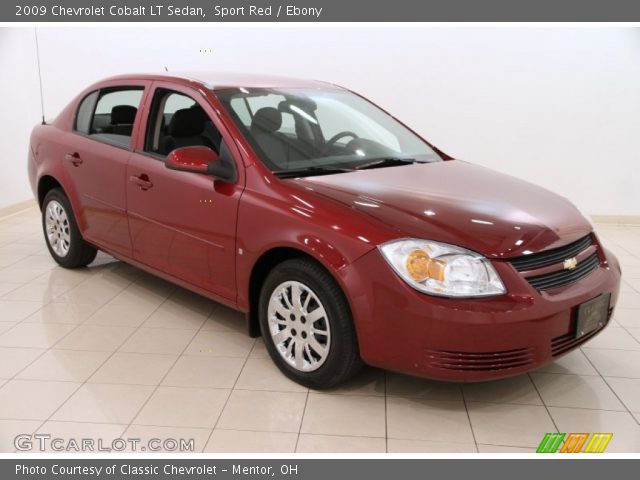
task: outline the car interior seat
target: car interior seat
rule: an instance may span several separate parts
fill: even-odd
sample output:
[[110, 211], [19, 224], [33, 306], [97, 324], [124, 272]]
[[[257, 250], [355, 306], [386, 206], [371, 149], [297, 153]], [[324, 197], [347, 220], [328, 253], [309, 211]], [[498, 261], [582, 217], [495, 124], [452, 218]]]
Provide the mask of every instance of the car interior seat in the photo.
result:
[[189, 146], [205, 146], [217, 151], [213, 141], [205, 132], [206, 114], [194, 108], [184, 108], [186, 109], [177, 110], [173, 115], [169, 124], [168, 135], [164, 140], [163, 145], [163, 151], [166, 154], [177, 148]]
[[271, 107], [263, 107], [255, 112], [251, 122], [250, 131], [252, 136], [263, 151], [274, 163], [288, 163], [289, 150], [287, 144], [276, 133], [280, 128], [282, 124], [282, 114], [278, 109]]
[[134, 122], [137, 112], [137, 108], [129, 105], [118, 105], [113, 107], [111, 111], [110, 130], [103, 133], [111, 133], [121, 135], [131, 136]]

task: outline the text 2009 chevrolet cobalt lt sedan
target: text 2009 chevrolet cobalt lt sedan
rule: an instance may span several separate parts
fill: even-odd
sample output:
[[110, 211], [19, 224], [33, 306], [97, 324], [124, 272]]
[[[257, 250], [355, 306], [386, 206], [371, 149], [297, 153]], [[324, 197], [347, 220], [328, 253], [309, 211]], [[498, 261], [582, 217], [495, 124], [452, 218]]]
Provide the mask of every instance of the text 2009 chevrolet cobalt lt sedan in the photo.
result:
[[345, 89], [325, 83], [266, 77], [219, 75], [183, 76], [133, 75], [107, 79], [86, 89], [52, 122], [34, 128], [29, 151], [29, 180], [41, 206], [44, 235], [52, 257], [62, 266], [72, 268], [88, 265], [100, 250], [245, 313], [249, 335], [261, 335], [272, 358], [285, 375], [309, 387], [330, 387], [353, 375], [362, 363], [431, 378], [464, 381], [498, 378], [528, 371], [567, 353], [600, 332], [610, 319], [618, 295], [620, 268], [616, 258], [601, 245], [590, 224], [568, 200], [523, 181], [449, 157], [372, 103]]

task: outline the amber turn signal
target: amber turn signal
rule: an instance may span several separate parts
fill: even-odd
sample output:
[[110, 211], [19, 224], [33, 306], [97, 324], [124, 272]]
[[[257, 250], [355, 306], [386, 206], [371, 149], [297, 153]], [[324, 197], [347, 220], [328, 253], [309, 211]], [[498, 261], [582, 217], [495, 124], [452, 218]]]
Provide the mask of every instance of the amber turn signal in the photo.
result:
[[426, 280], [429, 276], [429, 265], [431, 260], [427, 253], [422, 250], [414, 250], [407, 255], [406, 266], [406, 270], [413, 280], [420, 282]]
[[429, 256], [424, 250], [414, 250], [407, 255], [406, 266], [406, 270], [413, 280], [420, 282], [424, 281], [428, 278], [443, 282], [446, 263], [440, 260], [432, 259]]

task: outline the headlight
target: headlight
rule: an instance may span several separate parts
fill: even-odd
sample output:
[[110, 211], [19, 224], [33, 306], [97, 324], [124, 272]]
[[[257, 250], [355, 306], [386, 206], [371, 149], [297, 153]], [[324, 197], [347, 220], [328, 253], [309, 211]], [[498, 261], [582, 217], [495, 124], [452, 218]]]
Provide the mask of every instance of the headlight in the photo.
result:
[[506, 290], [499, 276], [491, 264], [485, 257], [466, 249], [452, 245], [431, 241], [415, 239], [393, 240], [378, 247], [386, 260], [400, 277], [412, 287], [422, 292], [433, 295], [452, 297], [473, 297], [490, 296], [504, 294]]

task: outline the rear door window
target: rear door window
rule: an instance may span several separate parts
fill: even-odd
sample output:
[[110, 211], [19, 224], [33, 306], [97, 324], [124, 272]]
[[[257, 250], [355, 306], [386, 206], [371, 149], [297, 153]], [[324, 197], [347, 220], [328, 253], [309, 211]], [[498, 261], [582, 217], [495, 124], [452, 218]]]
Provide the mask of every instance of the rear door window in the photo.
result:
[[85, 113], [91, 106], [89, 102], [91, 95], [85, 98], [78, 111], [76, 122], [76, 130], [83, 133], [87, 133], [96, 139], [119, 146], [129, 147], [133, 130], [134, 123], [144, 90], [143, 87], [124, 87], [120, 88], [102, 90], [97, 98], [88, 127], [88, 133], [85, 117]]

